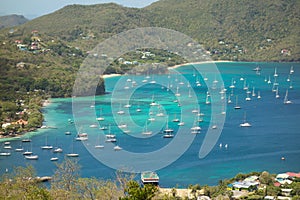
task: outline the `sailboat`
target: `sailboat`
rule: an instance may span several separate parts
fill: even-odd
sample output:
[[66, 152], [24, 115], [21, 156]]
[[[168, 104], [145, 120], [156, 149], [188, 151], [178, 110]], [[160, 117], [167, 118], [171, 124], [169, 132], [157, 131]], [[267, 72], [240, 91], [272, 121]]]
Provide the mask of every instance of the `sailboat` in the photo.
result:
[[258, 91], [257, 99], [261, 99], [260, 91]]
[[37, 160], [38, 159], [38, 155], [27, 155], [24, 157], [28, 160]]
[[158, 102], [157, 104], [154, 100], [154, 95], [152, 95], [152, 100], [150, 104], [150, 106], [158, 106]]
[[16, 152], [20, 152], [24, 151], [24, 149], [22, 145], [19, 146], [19, 147], [15, 149]]
[[175, 122], [179, 122], [180, 121], [176, 116], [176, 115], [175, 113], [174, 119], [171, 121]]
[[232, 103], [230, 96], [231, 95], [228, 95], [228, 99], [227, 103], [230, 104]]
[[290, 70], [290, 74], [293, 74], [294, 72], [293, 66], [291, 66]]
[[253, 97], [257, 96], [256, 95], [255, 91], [255, 87], [253, 87], [252, 94]]
[[167, 121], [166, 128], [162, 131], [165, 133], [163, 137], [166, 138], [172, 138], [175, 136], [173, 134], [174, 130], [170, 128], [169, 129], [168, 122], [168, 118], [167, 116]]
[[98, 141], [97, 142], [99, 143], [94, 146], [96, 149], [100, 149], [104, 148], [104, 145], [101, 145], [100, 142], [100, 135], [98, 135], [98, 140], [97, 138]]
[[72, 140], [72, 152], [65, 155], [68, 157], [77, 157], [80, 155], [78, 153], [74, 153], [74, 143]]
[[271, 84], [272, 83], [270, 77], [270, 75], [267, 82], [269, 84]]
[[209, 95], [210, 97], [209, 93], [207, 93], [206, 98], [205, 104], [206, 103], [207, 104], [211, 104], [210, 100], [209, 99]]
[[280, 98], [278, 87], [276, 89], [275, 98]]
[[290, 104], [293, 102], [289, 100], [288, 99], [288, 90], [287, 88], [284, 100], [284, 104]]
[[246, 121], [246, 112], [244, 112], [244, 122], [240, 124], [240, 127], [251, 127], [251, 124], [250, 123]]
[[23, 152], [23, 155], [29, 155], [33, 154], [32, 149], [32, 142], [30, 146], [31, 147], [30, 150], [25, 150], [27, 151]]
[[247, 93], [247, 97], [244, 99], [247, 101], [251, 101], [251, 99], [249, 95], [249, 93]]
[[235, 109], [241, 109], [241, 108], [238, 104], [238, 94], [236, 97], [236, 104], [234, 108]]
[[118, 145], [115, 145], [117, 146], [114, 146], [114, 150], [117, 151], [123, 150], [121, 149], [123, 148]]
[[277, 70], [277, 68], [275, 66], [274, 73], [274, 77], [278, 77]]
[[152, 133], [152, 131], [148, 131], [147, 123], [146, 121], [144, 129], [142, 133], [144, 135], [151, 135]]
[[191, 129], [191, 133], [195, 134], [200, 133], [201, 129], [202, 128], [198, 125], [199, 119], [199, 115], [197, 115], [197, 118], [195, 118], [193, 126]]
[[63, 149], [59, 147], [58, 148], [57, 141], [57, 137], [56, 140], [56, 146], [53, 151], [53, 153], [62, 153], [63, 151]]
[[102, 107], [100, 110], [100, 117], [96, 118], [96, 120], [100, 121], [104, 121], [104, 117], [102, 117]]
[[106, 134], [106, 139], [107, 137], [106, 142], [116, 142], [117, 140], [116, 139], [116, 135], [115, 135], [111, 133], [111, 128], [109, 124], [109, 132], [110, 133]]
[[40, 147], [42, 148], [40, 149], [47, 150], [53, 149], [53, 146], [52, 145], [48, 145], [48, 136], [46, 136], [45, 143], [45, 145]]

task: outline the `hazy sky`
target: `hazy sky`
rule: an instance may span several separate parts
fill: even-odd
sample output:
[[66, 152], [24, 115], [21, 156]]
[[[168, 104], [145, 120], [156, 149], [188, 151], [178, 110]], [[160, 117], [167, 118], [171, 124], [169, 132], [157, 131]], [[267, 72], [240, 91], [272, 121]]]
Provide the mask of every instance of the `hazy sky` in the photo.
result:
[[86, 5], [91, 4], [95, 4], [113, 2], [129, 7], [144, 7], [158, 0], [0, 0], [0, 16], [12, 14], [16, 14], [23, 15], [29, 19], [50, 13], [63, 7], [67, 5], [74, 4], [84, 4]]

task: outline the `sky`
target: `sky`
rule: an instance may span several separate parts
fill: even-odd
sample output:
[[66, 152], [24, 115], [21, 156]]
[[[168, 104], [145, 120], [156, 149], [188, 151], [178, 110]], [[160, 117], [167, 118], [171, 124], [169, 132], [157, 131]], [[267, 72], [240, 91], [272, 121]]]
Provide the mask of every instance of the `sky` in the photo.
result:
[[149, 5], [153, 2], [158, 0], [0, 0], [0, 16], [8, 15], [13, 14], [24, 15], [27, 19], [32, 19], [36, 17], [51, 13], [67, 5], [74, 4], [81, 4], [86, 5], [113, 2], [124, 6], [131, 7], [136, 7], [140, 8]]

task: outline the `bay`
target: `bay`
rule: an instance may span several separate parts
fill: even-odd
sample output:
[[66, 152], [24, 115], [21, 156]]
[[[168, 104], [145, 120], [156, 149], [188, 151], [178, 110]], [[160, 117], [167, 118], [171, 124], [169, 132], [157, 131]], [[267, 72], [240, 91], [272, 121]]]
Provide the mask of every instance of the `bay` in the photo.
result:
[[[160, 186], [165, 187], [185, 187], [191, 184], [200, 184], [217, 185], [219, 180], [232, 177], [239, 173], [247, 173], [253, 171], [262, 171], [266, 170], [272, 173], [291, 171], [300, 172], [300, 131], [298, 123], [300, 116], [300, 63], [277, 63], [225, 62], [216, 64], [221, 75], [222, 81], [216, 71], [210, 71], [209, 64], [201, 64], [173, 69], [170, 74], [162, 75], [151, 75], [147, 80], [146, 75], [114, 77], [106, 79], [106, 89], [109, 93], [105, 95], [94, 97], [77, 98], [81, 106], [75, 113], [80, 113], [75, 120], [71, 98], [59, 99], [51, 99], [51, 104], [43, 109], [45, 120], [44, 124], [52, 129], [40, 129], [25, 136], [31, 138], [32, 143], [22, 143], [20, 139], [11, 140], [12, 150], [3, 149], [4, 143], [0, 145], [1, 151], [10, 151], [12, 156], [0, 156], [0, 173], [4, 174], [7, 168], [10, 172], [15, 166], [25, 166], [29, 164], [34, 166], [39, 176], [52, 175], [56, 168], [55, 162], [49, 160], [55, 155], [59, 158], [58, 163], [62, 162], [66, 153], [75, 152], [79, 154], [79, 162], [81, 166], [81, 177], [97, 177], [107, 179], [115, 179], [115, 170], [99, 161], [96, 154], [105, 154], [112, 145], [104, 142], [105, 136], [98, 137], [100, 132], [99, 126], [110, 127], [112, 133], [116, 134], [117, 144], [124, 150], [114, 151], [109, 155], [112, 160], [124, 152], [146, 153], [161, 150], [167, 145], [171, 145], [173, 140], [178, 136], [182, 141], [182, 145], [186, 145], [185, 140], [191, 137], [190, 128], [198, 117], [190, 111], [196, 108], [201, 110], [203, 122], [199, 123], [202, 129], [200, 133], [193, 136], [192, 143], [186, 147], [186, 152], [179, 152], [180, 148], [164, 153], [160, 159], [164, 161], [168, 157], [176, 157], [175, 161], [169, 165], [156, 171], [160, 177]], [[225, 120], [224, 127], [216, 119], [211, 104], [206, 103], [208, 88], [223, 98], [219, 91], [223, 79], [226, 96], [215, 104], [218, 111], [226, 109], [226, 114], [216, 113], [224, 116]], [[221, 134], [206, 157], [199, 159], [199, 150], [204, 141], [207, 134], [214, 124], [218, 124], [217, 129], [221, 129]], [[26, 150], [30, 149], [39, 156], [39, 160], [26, 160], [22, 154], [13, 150], [21, 145]], [[40, 149], [46, 142], [54, 146], [62, 147], [64, 152], [55, 154], [50, 150]], [[172, 121], [175, 117], [180, 119], [182, 115], [185, 123], [182, 129], [186, 135], [182, 137], [177, 133], [180, 127]], [[89, 138], [84, 144], [74, 140], [78, 132], [85, 132], [89, 134]], [[167, 125], [174, 130], [175, 137], [171, 139], [163, 138], [163, 131]], [[283, 104], [284, 97], [287, 90], [292, 104]], [[89, 113], [94, 113], [98, 117], [105, 117], [104, 121], [95, 121], [95, 118], [91, 119]], [[240, 127], [246, 113], [246, 120], [251, 123], [251, 127]], [[150, 136], [145, 136], [141, 134], [145, 128], [147, 122], [147, 129], [154, 133]], [[143, 160], [147, 166], [154, 165], [153, 161], [144, 156]], [[248, 97], [244, 89], [245, 83], [249, 88], [250, 101], [244, 100]], [[105, 149], [93, 149], [94, 145], [99, 143], [98, 138]], [[273, 89], [278, 87], [280, 97], [276, 98]], [[241, 109], [233, 109], [238, 95], [238, 103]], [[121, 109], [127, 113], [123, 116], [115, 113]], [[160, 106], [150, 107], [152, 101], [158, 102]], [[258, 66], [262, 67], [260, 72], [252, 70]], [[118, 125], [127, 123], [127, 127], [120, 128]], [[152, 116], [156, 119], [152, 123], [148, 119]], [[214, 81], [218, 89], [211, 89], [214, 85]], [[123, 108], [127, 104], [131, 104], [130, 108]], [[290, 74], [291, 65], [295, 71]], [[196, 84], [197, 79], [202, 86]], [[262, 99], [257, 98], [259, 92]], [[227, 102], [225, 106], [219, 102]], [[268, 84], [269, 76], [272, 83]], [[229, 105], [228, 98], [233, 102]], [[275, 69], [278, 76], [274, 76]], [[160, 112], [164, 116], [157, 116]], [[90, 125], [97, 125], [91, 129]], [[273, 87], [275, 79], [277, 84]], [[142, 112], [137, 112], [138, 107]], [[104, 133], [109, 134], [107, 129]], [[195, 99], [197, 105], [193, 104]]]

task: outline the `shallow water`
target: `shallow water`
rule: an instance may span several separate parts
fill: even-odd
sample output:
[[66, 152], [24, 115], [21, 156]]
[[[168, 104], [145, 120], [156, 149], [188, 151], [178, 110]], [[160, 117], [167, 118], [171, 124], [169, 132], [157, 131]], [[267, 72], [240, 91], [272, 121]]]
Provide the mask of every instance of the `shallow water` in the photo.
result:
[[[40, 146], [44, 145], [47, 137], [47, 143], [56, 146], [60, 146], [64, 149], [64, 153], [56, 155], [61, 163], [66, 153], [74, 151], [80, 154], [78, 159], [81, 166], [81, 175], [85, 177], [99, 177], [107, 179], [115, 179], [115, 170], [97, 160], [102, 157], [109, 159], [114, 164], [123, 159], [134, 166], [135, 160], [127, 156], [126, 152], [133, 152], [145, 155], [138, 160], [147, 168], [158, 166], [157, 162], [175, 159], [173, 163], [157, 171], [160, 177], [160, 184], [164, 187], [184, 187], [190, 184], [213, 185], [217, 184], [220, 179], [229, 178], [240, 172], [262, 171], [266, 170], [275, 173], [290, 171], [300, 172], [300, 130], [298, 124], [300, 116], [300, 63], [250, 63], [235, 62], [231, 63], [216, 63], [223, 79], [224, 85], [227, 90], [225, 100], [220, 100], [219, 88], [222, 82], [220, 78], [208, 68], [198, 64], [196, 70], [191, 66], [187, 66], [176, 69], [179, 74], [173, 72], [169, 75], [152, 75], [147, 81], [155, 80], [157, 84], [143, 84], [144, 76], [125, 76], [106, 79], [106, 90], [112, 93], [95, 97], [95, 104], [91, 104], [94, 98], [79, 98], [75, 101], [80, 102], [80, 107], [76, 107], [76, 115], [72, 109], [72, 99], [51, 99], [52, 103], [43, 110], [45, 117], [45, 124], [56, 129], [41, 129], [31, 135], [32, 143], [23, 143], [19, 140], [11, 140], [11, 145], [14, 149], [21, 145], [39, 155], [39, 159], [35, 161], [25, 160], [23, 155], [13, 150], [4, 150], [1, 144], [1, 152], [10, 151], [12, 156], [0, 156], [0, 172], [4, 173], [6, 169], [12, 170], [14, 166], [24, 166], [29, 163], [35, 167], [39, 176], [50, 175], [56, 170], [55, 162], [49, 161], [53, 155], [52, 151], [41, 150]], [[207, 156], [199, 159], [199, 150], [205, 139], [214, 124], [218, 125], [216, 129], [221, 131], [220, 137], [215, 136], [216, 140]], [[111, 132], [116, 134], [118, 145], [122, 147], [123, 151], [112, 151], [112, 145], [104, 142], [104, 137], [98, 128], [90, 128], [91, 123], [100, 126], [110, 126]], [[198, 117], [190, 111], [198, 107], [205, 115], [201, 116], [204, 121], [200, 123], [202, 129], [201, 133], [193, 136], [190, 132], [190, 128]], [[211, 99], [213, 104], [209, 105], [205, 103], [207, 88], [203, 78], [208, 77], [207, 83], [209, 87], [213, 87], [212, 81], [217, 79], [216, 88], [209, 91], [219, 99]], [[175, 130], [173, 139], [163, 138], [162, 130], [166, 127], [166, 120], [169, 127]], [[275, 94], [272, 90], [275, 66], [278, 74], [277, 80], [280, 98], [275, 98]], [[85, 132], [89, 134], [89, 140], [84, 143], [73, 140], [77, 132]], [[246, 101], [247, 93], [243, 90], [244, 82], [240, 78], [245, 78], [249, 88], [251, 101]], [[185, 125], [181, 129], [171, 120], [176, 117], [184, 119]], [[145, 154], [161, 150], [161, 156], [150, 160]], [[148, 137], [141, 134], [147, 121], [147, 129], [153, 131], [152, 135]], [[288, 88], [288, 98], [294, 103], [287, 105], [283, 104], [283, 99]], [[245, 112], [247, 121], [251, 123], [252, 127], [244, 128], [238, 126], [244, 122]], [[127, 135], [115, 123], [127, 123], [125, 130], [131, 130]], [[106, 120], [97, 122], [90, 114], [100, 117], [100, 113]], [[258, 65], [262, 68], [260, 75], [256, 74], [252, 69]], [[99, 142], [105, 145], [104, 149], [94, 149], [94, 145]], [[150, 124], [149, 119], [151, 110], [156, 120]], [[158, 103], [162, 106], [149, 107], [152, 100]], [[287, 81], [291, 65], [295, 72], [290, 75], [290, 82]], [[239, 110], [233, 109], [238, 95]], [[233, 103], [223, 106], [222, 102], [227, 102], [229, 96]], [[124, 116], [115, 113], [120, 109], [126, 112]], [[165, 152], [164, 147], [178, 144]], [[74, 123], [69, 123], [67, 119], [76, 120], [77, 130]], [[126, 103], [132, 104], [130, 108], [123, 108]], [[192, 75], [198, 70], [202, 72], [202, 77], [198, 74]], [[230, 86], [233, 82], [235, 86], [232, 94]], [[155, 115], [160, 112], [164, 113], [163, 118]], [[201, 86], [196, 85], [196, 78], [200, 81]], [[270, 77], [272, 84], [264, 81]], [[174, 100], [179, 98], [181, 107]], [[256, 99], [259, 91], [262, 99]], [[226, 115], [220, 114], [226, 107]], [[222, 128], [222, 116], [226, 120]], [[65, 131], [70, 131], [72, 135], [65, 135]], [[132, 88], [132, 81], [136, 81], [136, 85]], [[252, 96], [253, 86], [256, 96]], [[191, 89], [189, 89], [187, 81], [191, 84]], [[136, 112], [137, 108], [141, 108], [141, 112]], [[289, 89], [291, 81], [293, 88]], [[129, 91], [134, 92], [131, 96]], [[180, 92], [180, 96], [175, 95]]]

